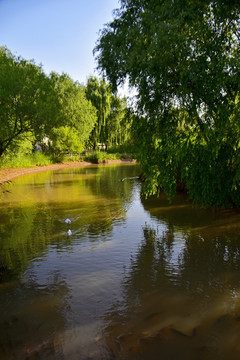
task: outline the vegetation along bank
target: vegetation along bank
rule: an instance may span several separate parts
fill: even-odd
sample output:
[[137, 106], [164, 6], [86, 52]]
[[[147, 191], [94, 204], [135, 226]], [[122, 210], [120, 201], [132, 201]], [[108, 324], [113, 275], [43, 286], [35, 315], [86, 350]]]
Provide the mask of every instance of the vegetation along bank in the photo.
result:
[[[196, 203], [214, 207], [240, 207], [240, 201], [240, 35], [240, 1], [213, 0], [195, 1], [188, 0], [164, 1], [120, 0], [120, 10], [114, 12], [114, 19], [102, 29], [94, 51], [99, 69], [104, 76], [100, 79], [90, 76], [85, 85], [75, 82], [66, 74], [51, 73], [48, 77], [38, 65], [15, 56], [3, 46], [0, 50], [0, 166], [29, 153], [37, 156], [33, 149], [40, 147], [45, 158], [51, 162], [62, 161], [63, 157], [88, 151], [120, 152], [137, 159], [144, 173], [144, 191], [146, 195], [156, 194], [163, 190], [171, 200], [179, 187]], [[133, 108], [128, 107], [126, 99], [117, 96], [117, 88], [126, 81], [136, 90], [136, 101]]]

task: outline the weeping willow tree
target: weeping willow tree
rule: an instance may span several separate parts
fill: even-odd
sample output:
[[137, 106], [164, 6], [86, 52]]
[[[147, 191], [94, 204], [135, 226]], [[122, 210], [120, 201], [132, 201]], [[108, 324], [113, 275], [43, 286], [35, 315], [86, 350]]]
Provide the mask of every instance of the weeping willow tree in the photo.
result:
[[106, 132], [106, 136], [109, 146], [118, 147], [116, 146], [122, 145], [128, 142], [131, 138], [131, 134], [132, 118], [131, 113], [127, 106], [126, 98], [121, 98], [112, 94], [111, 101], [111, 110], [109, 115], [107, 119]]
[[122, 98], [112, 91], [111, 85], [103, 79], [98, 80], [96, 77], [92, 76], [88, 79], [85, 91], [87, 99], [91, 101], [91, 102], [97, 110], [97, 121], [90, 137], [90, 141], [95, 151], [98, 143], [104, 144], [106, 148], [108, 147], [121, 145], [128, 141], [131, 135], [131, 126], [132, 120], [131, 113], [128, 108], [126, 98]]
[[135, 136], [138, 158], [146, 175], [145, 194], [155, 194], [161, 189], [172, 199], [179, 184], [187, 191], [190, 197], [204, 205], [221, 206], [240, 206], [240, 46], [240, 2], [236, 0], [174, 0], [120, 0], [121, 7], [115, 13], [115, 19], [103, 29], [95, 49], [95, 54], [100, 69], [110, 82], [114, 90], [127, 80], [138, 92], [138, 111], [139, 119], [135, 125]]
[[97, 121], [93, 130], [90, 137], [90, 142], [91, 140], [94, 150], [95, 150], [98, 142], [103, 144], [106, 140], [106, 120], [110, 113], [111, 107], [111, 101], [112, 91], [110, 86], [103, 78], [99, 81], [96, 77], [90, 76], [87, 82], [86, 89], [86, 95], [87, 99], [91, 101], [92, 105], [97, 109]]

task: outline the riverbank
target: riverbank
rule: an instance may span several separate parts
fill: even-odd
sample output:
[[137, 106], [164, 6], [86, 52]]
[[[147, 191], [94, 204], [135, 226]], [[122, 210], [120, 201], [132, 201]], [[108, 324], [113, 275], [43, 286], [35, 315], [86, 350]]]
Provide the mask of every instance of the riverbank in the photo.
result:
[[125, 159], [118, 159], [116, 160], [109, 160], [102, 162], [98, 164], [94, 164], [90, 162], [79, 162], [77, 161], [73, 162], [57, 163], [48, 165], [31, 167], [25, 168], [16, 168], [4, 169], [0, 170], [0, 184], [11, 180], [20, 176], [45, 171], [49, 171], [67, 168], [81, 167], [101, 165], [116, 164], [133, 163], [137, 162], [135, 160]]

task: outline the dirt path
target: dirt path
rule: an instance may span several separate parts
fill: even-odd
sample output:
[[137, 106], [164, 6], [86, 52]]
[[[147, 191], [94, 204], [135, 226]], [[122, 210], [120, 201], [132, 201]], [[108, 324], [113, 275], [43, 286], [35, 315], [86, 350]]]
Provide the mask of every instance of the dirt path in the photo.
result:
[[[67, 163], [64, 163], [47, 165], [43, 166], [37, 166], [28, 168], [24, 168], [4, 169], [0, 170], [0, 184], [13, 179], [20, 176], [44, 171], [52, 170], [56, 170], [66, 168], [82, 167], [91, 166], [97, 165], [97, 164], [93, 164], [88, 162], [71, 162]], [[99, 164], [101, 166], [105, 165], [106, 164], [129, 163], [134, 163], [134, 161], [130, 160], [108, 160], [103, 164]]]

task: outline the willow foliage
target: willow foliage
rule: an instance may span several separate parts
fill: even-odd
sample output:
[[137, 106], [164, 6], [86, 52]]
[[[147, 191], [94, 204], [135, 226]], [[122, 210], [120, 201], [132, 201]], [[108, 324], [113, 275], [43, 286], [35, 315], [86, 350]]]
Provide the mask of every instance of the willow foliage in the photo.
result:
[[115, 88], [127, 79], [138, 91], [138, 109], [139, 119], [135, 124], [135, 136], [138, 156], [146, 176], [145, 190], [146, 194], [151, 194], [163, 189], [172, 199], [177, 187], [184, 188], [195, 201], [204, 205], [221, 206], [240, 205], [240, 117], [239, 94], [240, 78], [239, 74], [240, 62], [240, 5], [238, 0], [198, 0], [194, 1], [166, 0], [122, 0], [120, 9], [116, 10], [114, 20], [103, 29], [95, 49], [95, 54], [100, 68]]

